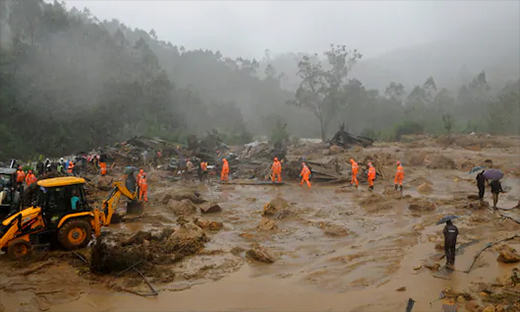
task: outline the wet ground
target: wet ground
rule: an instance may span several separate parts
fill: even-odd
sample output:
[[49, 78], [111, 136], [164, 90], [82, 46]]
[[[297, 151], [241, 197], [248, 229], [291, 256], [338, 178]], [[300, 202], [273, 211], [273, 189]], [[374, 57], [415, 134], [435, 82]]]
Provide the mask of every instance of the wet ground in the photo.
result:
[[[498, 254], [493, 247], [484, 251], [470, 272], [464, 273], [473, 260], [475, 253], [487, 243], [520, 232], [520, 224], [501, 216], [502, 210], [493, 212], [485, 208], [475, 209], [468, 208], [467, 194], [476, 194], [475, 175], [458, 169], [427, 169], [425, 165], [411, 166], [404, 163], [406, 174], [403, 198], [393, 190], [393, 178], [378, 179], [374, 192], [369, 192], [363, 184], [357, 190], [345, 185], [301, 187], [292, 182], [283, 186], [266, 186], [207, 184], [191, 183], [205, 199], [218, 202], [223, 211], [197, 217], [210, 221], [220, 221], [225, 225], [222, 230], [206, 232], [210, 239], [203, 251], [171, 266], [176, 277], [166, 283], [161, 282], [160, 274], [149, 278], [160, 293], [157, 297], [147, 298], [120, 291], [114, 285], [146, 290], [145, 283], [132, 284], [130, 279], [92, 276], [77, 257], [66, 252], [56, 251], [48, 253], [42, 261], [23, 265], [10, 262], [0, 255], [0, 310], [15, 311], [404, 311], [409, 297], [416, 301], [414, 311], [440, 311], [442, 300], [432, 303], [443, 289], [450, 287], [458, 292], [472, 293], [475, 303], [485, 306], [478, 295], [483, 285], [506, 284], [513, 268], [520, 268], [520, 263], [504, 264], [496, 261]], [[459, 228], [459, 244], [480, 240], [456, 257], [455, 271], [449, 280], [434, 278], [431, 270], [425, 267], [442, 249], [435, 248], [442, 240], [442, 225], [435, 225], [436, 221], [448, 213], [461, 216], [454, 222]], [[166, 206], [154, 203], [154, 197], [180, 187], [180, 182], [161, 182], [155, 185], [144, 217], [137, 221], [115, 225], [103, 230], [125, 233], [174, 226], [177, 218]], [[518, 148], [474, 152], [463, 149], [444, 149], [442, 153], [459, 163], [466, 159], [493, 158], [494, 162], [508, 168], [518, 166]], [[275, 197], [282, 197], [289, 203], [288, 214], [282, 219], [274, 218], [276, 229], [258, 229], [263, 206]], [[502, 194], [498, 206], [505, 209], [516, 206], [520, 197], [520, 178], [506, 175], [502, 183], [509, 192]], [[246, 258], [243, 251], [259, 245], [269, 249], [276, 256], [273, 264], [260, 263]], [[430, 211], [410, 210], [409, 205], [420, 199], [422, 206], [430, 202], [436, 208]], [[393, 147], [372, 148], [374, 153], [404, 153]], [[46, 261], [50, 264], [32, 273], [22, 276], [25, 269], [36, 267]], [[506, 242], [520, 252], [520, 238]], [[432, 188], [425, 193], [417, 190], [426, 181]], [[467, 302], [459, 301], [459, 311], [464, 311]], [[440, 152], [421, 148], [419, 152], [436, 153]], [[385, 172], [391, 173], [394, 166], [386, 166]], [[414, 149], [403, 145], [407, 149], [406, 153], [413, 153]], [[491, 202], [489, 189], [485, 200]], [[432, 262], [444, 265], [444, 259]]]

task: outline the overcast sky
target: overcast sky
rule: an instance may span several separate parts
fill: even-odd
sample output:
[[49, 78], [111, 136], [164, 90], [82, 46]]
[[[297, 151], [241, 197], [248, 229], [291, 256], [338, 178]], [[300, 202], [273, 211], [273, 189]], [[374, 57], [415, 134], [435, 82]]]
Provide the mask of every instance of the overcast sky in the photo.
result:
[[141, 28], [146, 30], [155, 29], [159, 38], [190, 49], [203, 48], [218, 50], [229, 56], [261, 57], [266, 47], [275, 53], [286, 52], [321, 52], [328, 47], [330, 43], [345, 44], [349, 48], [357, 48], [367, 57], [373, 57], [394, 49], [449, 37], [476, 25], [487, 27], [506, 16], [518, 19], [520, 8], [519, 1], [329, 1], [155, 1], [65, 0], [70, 9], [73, 5], [79, 9], [86, 7], [101, 20], [116, 18], [128, 26]]

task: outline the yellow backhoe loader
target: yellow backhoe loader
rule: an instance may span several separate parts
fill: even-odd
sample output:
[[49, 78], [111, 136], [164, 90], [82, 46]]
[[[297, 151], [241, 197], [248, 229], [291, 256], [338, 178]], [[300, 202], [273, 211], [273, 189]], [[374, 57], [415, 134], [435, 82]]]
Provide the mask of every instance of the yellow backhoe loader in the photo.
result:
[[101, 227], [117, 221], [115, 212], [122, 194], [130, 200], [127, 211], [142, 212], [142, 204], [137, 201], [137, 192], [131, 192], [122, 181], [113, 182], [113, 187], [107, 199], [103, 201], [101, 209], [91, 209], [87, 203], [84, 187], [86, 180], [76, 177], [61, 177], [57, 178], [44, 179], [37, 182], [38, 189], [37, 202], [30, 207], [17, 212], [13, 212], [0, 223], [0, 250], [6, 252], [11, 259], [20, 259], [29, 255], [32, 251], [34, 245], [47, 244], [56, 244], [68, 250], [85, 247], [92, 238], [92, 233], [96, 238], [100, 235]]

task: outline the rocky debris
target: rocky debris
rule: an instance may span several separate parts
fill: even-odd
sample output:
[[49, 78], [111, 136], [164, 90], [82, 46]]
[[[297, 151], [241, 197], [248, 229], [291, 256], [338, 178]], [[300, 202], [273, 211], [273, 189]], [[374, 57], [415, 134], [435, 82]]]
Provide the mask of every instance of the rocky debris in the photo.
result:
[[336, 155], [344, 152], [344, 150], [343, 148], [336, 145], [333, 145], [329, 148], [328, 153], [330, 155]]
[[471, 195], [467, 195], [467, 198], [470, 200], [480, 200], [479, 196], [474, 194], [469, 194]]
[[427, 183], [424, 183], [417, 187], [417, 191], [422, 194], [431, 194], [433, 191], [433, 189], [431, 185]]
[[265, 216], [273, 216], [279, 219], [281, 219], [286, 217], [291, 213], [288, 209], [290, 205], [289, 204], [286, 200], [280, 197], [276, 197], [268, 203], [264, 205], [262, 215]]
[[420, 198], [413, 198], [410, 203], [408, 209], [412, 211], [419, 212], [432, 211], [436, 209], [436, 205], [432, 202], [428, 200]]
[[262, 217], [257, 227], [258, 230], [265, 231], [270, 231], [274, 230], [278, 228], [274, 220], [271, 220], [265, 217]]
[[436, 262], [430, 261], [432, 260], [428, 260], [424, 262], [423, 266], [428, 269], [432, 271], [436, 271], [440, 268], [440, 264]]
[[406, 291], [406, 287], [404, 286], [402, 286], [398, 288], [395, 290], [399, 292]]
[[175, 187], [177, 188], [172, 188], [160, 189], [156, 191], [153, 198], [153, 202], [159, 204], [166, 205], [171, 201], [169, 200], [181, 201], [185, 199], [189, 199], [192, 203], [199, 204], [204, 203], [205, 201], [196, 190], [194, 190], [187, 188], [181, 188]]
[[252, 249], [251, 249], [246, 252], [246, 257], [250, 259], [265, 263], [273, 263], [275, 262], [275, 258], [273, 254], [272, 254], [270, 250], [264, 247], [257, 247]]
[[486, 209], [490, 206], [488, 201], [482, 201], [478, 199], [477, 200], [469, 201], [470, 202], [467, 201], [463, 203], [456, 205], [456, 208], [459, 209], [468, 209], [475, 210]]
[[499, 257], [498, 255], [497, 261], [505, 263], [513, 263], [520, 262], [520, 256], [516, 251], [516, 250], [509, 246], [505, 244], [503, 244], [496, 247], [496, 251], [499, 252]]
[[324, 232], [325, 235], [331, 237], [343, 237], [348, 235], [349, 231], [346, 229], [342, 227], [336, 225], [326, 224], [320, 224], [320, 228], [322, 228]]
[[442, 155], [436, 155], [438, 156], [434, 156], [427, 166], [428, 169], [448, 169], [452, 170], [456, 169], [456, 166], [454, 161], [453, 160]]
[[209, 221], [205, 220], [195, 219], [194, 222], [194, 224], [203, 229], [213, 231], [217, 231], [221, 230], [224, 226], [222, 222], [214, 221]]
[[138, 232], [131, 236], [126, 240], [122, 241], [122, 246], [127, 246], [131, 245], [142, 244], [145, 240], [150, 241], [152, 238], [152, 234], [149, 232], [142, 231], [138, 231]]
[[330, 141], [330, 145], [337, 145], [346, 148], [357, 145], [359, 146], [366, 147], [370, 146], [374, 143], [372, 139], [360, 136], [356, 136], [349, 133], [345, 131], [345, 126], [346, 125], [342, 124], [339, 130], [333, 137]]
[[112, 189], [112, 185], [114, 181], [114, 177], [113, 177], [109, 175], [99, 175], [96, 180], [96, 184], [95, 185], [99, 190], [108, 191]]
[[178, 216], [192, 215], [196, 213], [197, 213], [197, 206], [191, 202], [192, 201], [188, 199], [184, 199], [180, 201], [174, 200], [170, 200], [168, 203], [168, 207], [174, 214]]
[[220, 212], [222, 211], [221, 207], [216, 203], [212, 202], [208, 202], [199, 206], [200, 209], [203, 214]]
[[127, 247], [122, 247], [121, 244], [116, 242], [105, 239], [97, 239], [91, 251], [90, 266], [91, 271], [96, 274], [109, 274], [113, 272], [119, 272], [124, 270], [130, 266], [143, 261], [147, 258], [149, 254], [145, 249], [138, 245], [131, 245]]

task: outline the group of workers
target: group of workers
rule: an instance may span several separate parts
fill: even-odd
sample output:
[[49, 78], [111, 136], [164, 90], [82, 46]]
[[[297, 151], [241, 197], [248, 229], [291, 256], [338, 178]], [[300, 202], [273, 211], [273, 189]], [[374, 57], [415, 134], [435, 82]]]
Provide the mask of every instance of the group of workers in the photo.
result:
[[[276, 157], [274, 157], [271, 167], [271, 181], [274, 183], [280, 183], [282, 180], [282, 162]], [[400, 161], [397, 161], [397, 167], [394, 180], [395, 190], [403, 192], [404, 169]], [[305, 182], [310, 189], [311, 187], [310, 179], [311, 177], [311, 171], [304, 161], [302, 163], [302, 168], [299, 176], [300, 178], [300, 185], [302, 187]], [[357, 178], [359, 171], [359, 164], [352, 158], [350, 159], [352, 176], [350, 184], [357, 188], [359, 184], [358, 178]], [[368, 169], [367, 179], [368, 183], [368, 187], [371, 192], [374, 188], [374, 181], [376, 178], [376, 170], [373, 164], [370, 161], [367, 165]], [[224, 157], [222, 161], [221, 181], [225, 182], [229, 181], [229, 163]]]

